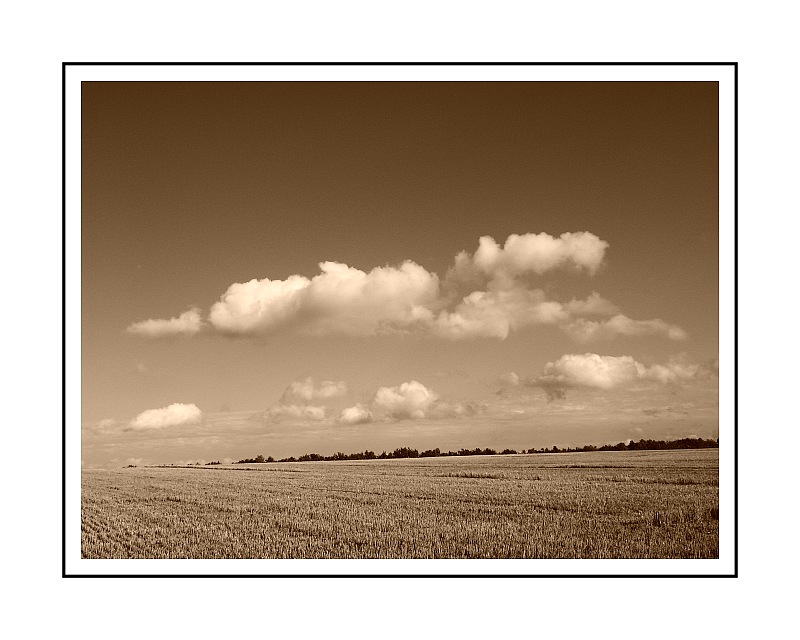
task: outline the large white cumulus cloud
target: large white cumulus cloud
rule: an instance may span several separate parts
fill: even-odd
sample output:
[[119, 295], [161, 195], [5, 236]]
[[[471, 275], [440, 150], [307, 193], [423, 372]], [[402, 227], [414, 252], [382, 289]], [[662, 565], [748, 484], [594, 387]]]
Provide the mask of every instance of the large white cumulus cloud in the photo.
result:
[[336, 262], [320, 262], [321, 273], [310, 280], [302, 276], [292, 276], [285, 281], [275, 280], [253, 280], [247, 283], [231, 285], [220, 301], [213, 306], [209, 315], [210, 323], [219, 331], [236, 335], [265, 333], [291, 323], [302, 333], [314, 335], [368, 335], [391, 332], [396, 329], [414, 324], [418, 311], [436, 303], [439, 288], [438, 277], [413, 262], [408, 261], [397, 267], [376, 267], [368, 273]]
[[194, 404], [173, 403], [166, 407], [158, 409], [147, 410], [141, 413], [128, 423], [124, 430], [129, 431], [154, 430], [169, 427], [199, 424], [202, 418], [202, 411]]
[[[489, 236], [481, 237], [475, 254], [460, 252], [443, 279], [410, 260], [398, 266], [379, 266], [368, 272], [336, 262], [320, 262], [320, 273], [311, 278], [295, 274], [284, 280], [258, 279], [232, 284], [208, 313], [208, 328], [229, 336], [260, 336], [283, 329], [303, 336], [343, 335], [358, 336], [417, 333], [450, 339], [493, 338], [504, 339], [512, 332], [536, 325], [555, 325], [580, 342], [618, 336], [659, 335], [676, 340], [685, 338], [685, 331], [660, 319], [635, 320], [626, 316], [614, 305], [594, 292], [587, 299], [562, 302], [550, 300], [544, 290], [531, 284], [531, 279], [556, 269], [571, 269], [594, 275], [601, 266], [609, 244], [587, 231], [552, 236], [543, 232], [509, 236], [502, 246]], [[169, 320], [149, 320], [129, 326], [128, 331], [147, 337], [198, 333], [204, 326], [196, 309]]]

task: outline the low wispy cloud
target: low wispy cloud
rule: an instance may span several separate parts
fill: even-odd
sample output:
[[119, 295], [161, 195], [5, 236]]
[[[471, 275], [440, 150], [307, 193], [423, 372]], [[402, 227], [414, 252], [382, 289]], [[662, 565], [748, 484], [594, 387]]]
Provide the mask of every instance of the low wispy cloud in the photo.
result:
[[665, 407], [643, 408], [642, 411], [645, 415], [652, 417], [660, 417], [660, 416], [677, 414], [681, 415], [685, 415], [689, 413], [688, 409], [684, 407], [670, 406]]
[[279, 422], [283, 420], [306, 421], [322, 421], [326, 419], [327, 415], [326, 406], [309, 405], [279, 404], [271, 407], [265, 412], [265, 418], [270, 421]]
[[347, 394], [347, 384], [343, 381], [332, 381], [326, 380], [316, 383], [312, 377], [308, 377], [302, 380], [295, 380], [286, 387], [278, 403], [267, 409], [264, 413], [265, 420], [269, 422], [280, 422], [284, 421], [299, 422], [320, 422], [328, 419], [328, 408], [320, 403], [333, 399], [339, 398]]
[[203, 324], [199, 308], [193, 308], [175, 317], [167, 320], [157, 319], [150, 319], [132, 324], [127, 328], [127, 332], [136, 335], [154, 339], [163, 338], [173, 338], [181, 336], [194, 336], [202, 330]]
[[164, 408], [148, 410], [141, 413], [128, 423], [123, 430], [128, 431], [141, 431], [154, 430], [177, 426], [194, 425], [199, 424], [202, 419], [202, 411], [194, 404], [174, 403]]
[[320, 273], [314, 276], [291, 275], [284, 280], [260, 279], [231, 284], [209, 311], [206, 324], [194, 308], [173, 319], [140, 321], [127, 328], [130, 333], [152, 338], [194, 335], [206, 330], [234, 337], [257, 337], [285, 329], [298, 335], [317, 336], [340, 335], [356, 336], [418, 334], [450, 339], [494, 338], [504, 339], [512, 332], [536, 325], [555, 325], [577, 340], [587, 341], [622, 336], [656, 335], [675, 340], [686, 338], [685, 331], [660, 319], [633, 320], [595, 292], [586, 299], [563, 302], [548, 299], [544, 289], [531, 285], [532, 279], [558, 269], [594, 275], [602, 266], [608, 243], [587, 231], [554, 236], [544, 233], [512, 234], [502, 246], [489, 236], [480, 237], [476, 253], [459, 252], [443, 279], [410, 260], [396, 266], [378, 266], [367, 272], [338, 262], [319, 262]]
[[586, 342], [603, 339], [608, 339], [618, 336], [633, 336], [658, 335], [666, 337], [672, 340], [685, 340], [687, 336], [686, 332], [678, 326], [667, 323], [660, 319], [644, 320], [633, 320], [621, 314], [616, 314], [609, 318], [602, 320], [592, 320], [584, 318], [577, 318], [565, 325], [565, 329], [568, 334], [579, 341]]
[[85, 423], [81, 426], [85, 430], [97, 434], [108, 434], [120, 432], [125, 425], [125, 424], [113, 419], [108, 418], [106, 419], [102, 419], [96, 422]]
[[341, 397], [347, 394], [347, 387], [344, 381], [332, 382], [334, 381], [323, 381], [315, 385], [313, 378], [309, 377], [303, 380], [292, 382], [285, 390], [280, 402], [283, 404], [299, 403], [307, 403]]

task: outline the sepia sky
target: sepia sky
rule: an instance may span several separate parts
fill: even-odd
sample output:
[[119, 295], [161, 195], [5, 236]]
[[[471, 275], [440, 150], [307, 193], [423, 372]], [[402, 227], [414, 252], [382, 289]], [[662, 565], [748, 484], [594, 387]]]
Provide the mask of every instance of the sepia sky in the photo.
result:
[[575, 446], [644, 438], [718, 437], [718, 296], [717, 83], [438, 83], [188, 83], [84, 82], [82, 92], [82, 449], [84, 466], [220, 460], [371, 449]]

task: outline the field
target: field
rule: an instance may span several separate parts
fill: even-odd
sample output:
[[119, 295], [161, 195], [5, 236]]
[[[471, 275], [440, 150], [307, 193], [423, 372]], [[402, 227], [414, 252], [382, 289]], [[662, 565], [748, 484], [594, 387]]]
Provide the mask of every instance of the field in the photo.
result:
[[610, 452], [457, 457], [371, 461], [258, 464], [177, 468], [131, 468], [82, 472], [82, 557], [87, 558], [717, 558], [719, 551], [718, 451], [713, 450]]

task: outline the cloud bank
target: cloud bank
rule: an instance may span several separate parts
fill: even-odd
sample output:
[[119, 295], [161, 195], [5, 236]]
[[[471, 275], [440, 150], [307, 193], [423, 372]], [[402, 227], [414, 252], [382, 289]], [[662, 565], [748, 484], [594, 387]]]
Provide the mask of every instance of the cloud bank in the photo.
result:
[[[532, 286], [531, 279], [559, 269], [594, 275], [602, 266], [608, 243], [586, 231], [553, 237], [545, 233], [511, 234], [502, 246], [489, 236], [480, 237], [476, 253], [459, 252], [443, 279], [410, 260], [396, 266], [378, 266], [368, 272], [333, 261], [319, 263], [320, 273], [310, 278], [294, 274], [284, 280], [258, 279], [232, 284], [208, 312], [207, 328], [216, 333], [236, 337], [258, 337], [284, 329], [298, 335], [319, 336], [337, 335], [360, 336], [414, 333], [455, 340], [478, 338], [504, 339], [512, 332], [536, 325], [555, 325], [577, 340], [586, 341], [624, 336], [656, 335], [675, 340], [685, 339], [685, 331], [660, 319], [634, 320], [621, 313], [616, 306], [594, 292], [586, 299], [563, 303], [549, 299], [543, 289]], [[174, 319], [140, 321], [127, 328], [130, 333], [150, 338], [199, 334], [206, 326], [195, 308]]]
[[465, 403], [444, 401], [437, 392], [414, 380], [392, 387], [379, 387], [368, 402], [360, 402], [344, 408], [337, 414], [324, 404], [308, 404], [312, 402], [339, 398], [346, 394], [345, 382], [324, 381], [318, 385], [310, 378], [290, 383], [278, 403], [267, 409], [262, 416], [268, 422], [291, 422], [299, 424], [313, 422], [346, 425], [356, 425], [389, 421], [435, 419], [474, 416], [484, 411], [486, 406], [473, 402]]
[[126, 431], [144, 431], [176, 426], [199, 424], [202, 418], [202, 412], [195, 404], [188, 404], [174, 403], [164, 408], [148, 410], [141, 413], [128, 423], [124, 429]]

